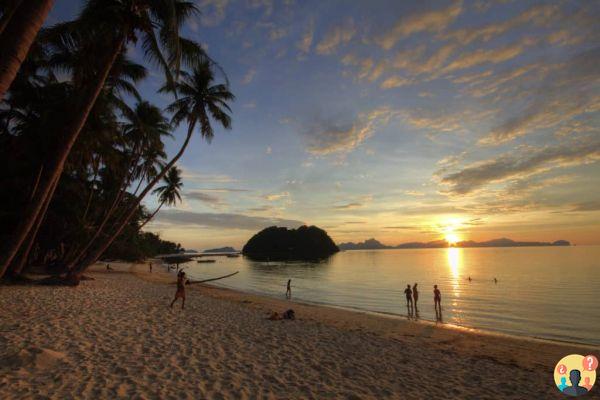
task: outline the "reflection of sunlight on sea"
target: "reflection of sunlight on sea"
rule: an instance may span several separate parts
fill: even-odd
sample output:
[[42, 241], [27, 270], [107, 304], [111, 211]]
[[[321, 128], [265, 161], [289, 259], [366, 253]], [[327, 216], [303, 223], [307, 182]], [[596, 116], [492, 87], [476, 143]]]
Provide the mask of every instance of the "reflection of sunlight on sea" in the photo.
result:
[[462, 310], [460, 306], [460, 298], [461, 294], [459, 281], [462, 268], [463, 248], [455, 248], [451, 247], [451, 248], [446, 249], [446, 254], [447, 262], [450, 272], [450, 283], [452, 290], [452, 300], [451, 307], [452, 305], [453, 322], [458, 323], [462, 323]]

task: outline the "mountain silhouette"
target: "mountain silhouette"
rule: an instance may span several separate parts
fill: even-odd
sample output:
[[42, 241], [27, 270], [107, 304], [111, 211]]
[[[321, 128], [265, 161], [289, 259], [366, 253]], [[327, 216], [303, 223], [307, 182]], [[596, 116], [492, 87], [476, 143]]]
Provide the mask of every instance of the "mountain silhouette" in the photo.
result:
[[373, 238], [365, 241], [356, 243], [352, 242], [348, 242], [339, 244], [340, 250], [366, 250], [389, 249], [403, 249], [426, 248], [436, 248], [459, 247], [463, 248], [476, 247], [523, 247], [546, 246], [571, 246], [570, 242], [563, 240], [558, 240], [554, 242], [521, 242], [506, 238], [500, 238], [482, 242], [470, 241], [463, 241], [451, 244], [444, 240], [440, 240], [427, 242], [412, 242], [404, 243], [394, 246], [385, 245]]

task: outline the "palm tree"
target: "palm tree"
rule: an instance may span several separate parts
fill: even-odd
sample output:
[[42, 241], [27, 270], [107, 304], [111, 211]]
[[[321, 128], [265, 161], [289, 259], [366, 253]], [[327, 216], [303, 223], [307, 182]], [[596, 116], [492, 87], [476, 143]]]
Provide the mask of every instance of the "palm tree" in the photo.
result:
[[140, 167], [138, 165], [140, 159], [144, 160], [142, 165], [155, 164], [165, 157], [164, 148], [162, 138], [170, 135], [170, 126], [159, 108], [146, 101], [140, 101], [133, 110], [127, 110], [124, 114], [127, 120], [123, 125], [123, 135], [131, 152], [124, 167], [120, 168], [123, 172], [120, 177], [119, 188], [111, 204], [105, 211], [104, 216], [85, 246], [79, 251], [77, 256], [68, 262], [67, 268], [71, 268], [85, 256], [87, 252], [104, 231], [107, 224], [111, 218], [117, 221], [121, 220], [125, 212], [120, 216], [112, 218], [127, 197], [126, 192], [133, 180]]
[[[78, 283], [80, 274], [91, 264], [96, 261], [102, 254], [119, 235], [136, 211], [142, 200], [176, 163], [184, 153], [197, 126], [199, 125], [201, 136], [210, 142], [214, 134], [211, 119], [217, 122], [225, 129], [231, 129], [230, 109], [228, 102], [234, 100], [235, 96], [229, 91], [229, 87], [224, 84], [214, 84], [215, 77], [209, 62], [203, 62], [196, 67], [192, 73], [181, 72], [181, 80], [175, 83], [174, 87], [179, 95], [178, 99], [166, 108], [173, 114], [171, 122], [175, 127], [185, 121], [187, 125], [187, 135], [180, 149], [155, 178], [154, 177], [133, 203], [121, 224], [110, 237], [97, 247], [71, 274], [71, 279]], [[166, 86], [162, 90], [169, 90]]]
[[177, 201], [181, 201], [180, 191], [183, 185], [181, 178], [181, 170], [176, 167], [172, 167], [163, 178], [164, 185], [158, 187], [151, 193], [158, 194], [160, 203], [156, 209], [139, 227], [140, 230], [155, 216], [164, 204], [170, 206], [175, 205]]
[[0, 100], [3, 99], [11, 84], [18, 72], [20, 67], [53, 5], [54, 0], [13, 0], [4, 2], [2, 9], [3, 14], [0, 23], [0, 54], [3, 54], [0, 58]]
[[[62, 45], [71, 46], [87, 54], [89, 60], [93, 60], [94, 64], [84, 70], [86, 74], [84, 79], [73, 74], [74, 82], [77, 87], [70, 103], [66, 105], [65, 120], [53, 127], [57, 140], [49, 151], [38, 187], [31, 201], [18, 216], [18, 222], [0, 254], [0, 278], [2, 277], [32, 228], [48, 197], [52, 197], [68, 156], [84, 125], [104, 85], [115, 62], [128, 43], [141, 39], [142, 47], [146, 58], [164, 70], [168, 87], [172, 89], [174, 84], [173, 73], [178, 74], [182, 63], [193, 65], [206, 57], [200, 46], [179, 36], [179, 31], [186, 19], [199, 11], [192, 2], [180, 0], [89, 0], [77, 21], [58, 25], [49, 32], [49, 37], [55, 36]], [[38, 3], [39, 1], [30, 0], [23, 3]], [[4, 49], [0, 47], [0, 54], [5, 54]], [[9, 33], [8, 28], [2, 38]]]

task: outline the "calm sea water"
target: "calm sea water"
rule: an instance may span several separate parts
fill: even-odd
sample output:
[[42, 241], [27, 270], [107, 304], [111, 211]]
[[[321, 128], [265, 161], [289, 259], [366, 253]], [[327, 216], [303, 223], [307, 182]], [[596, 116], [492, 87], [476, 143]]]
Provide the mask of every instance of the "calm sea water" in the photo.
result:
[[[403, 291], [407, 284], [418, 282], [420, 290], [419, 317], [426, 320], [435, 320], [432, 287], [437, 284], [442, 293], [443, 319], [446, 323], [513, 334], [600, 345], [600, 246], [579, 246], [575, 247], [558, 247], [441, 249], [355, 251], [340, 252], [322, 263], [305, 263], [253, 262], [243, 257], [235, 258], [215, 257], [215, 264], [199, 264], [195, 261], [185, 264], [186, 272], [193, 278], [208, 278], [240, 270], [237, 276], [213, 283], [219, 286], [284, 298], [287, 279], [292, 279], [293, 300], [338, 306], [361, 310], [406, 316], [407, 310]], [[497, 285], [493, 281], [494, 277], [498, 279]]]

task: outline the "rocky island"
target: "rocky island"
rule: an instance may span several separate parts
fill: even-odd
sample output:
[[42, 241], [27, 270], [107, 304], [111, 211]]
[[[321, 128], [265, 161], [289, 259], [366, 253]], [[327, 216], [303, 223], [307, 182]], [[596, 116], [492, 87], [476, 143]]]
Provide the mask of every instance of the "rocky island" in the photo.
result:
[[252, 259], [261, 261], [292, 260], [317, 260], [329, 257], [340, 250], [325, 231], [315, 226], [302, 226], [296, 229], [290, 229], [283, 227], [272, 226], [264, 229], [253, 236], [246, 244], [243, 248], [242, 253], [246, 256]]
[[229, 246], [224, 246], [226, 247], [208, 249], [203, 251], [203, 253], [233, 253], [238, 251], [234, 248]]

